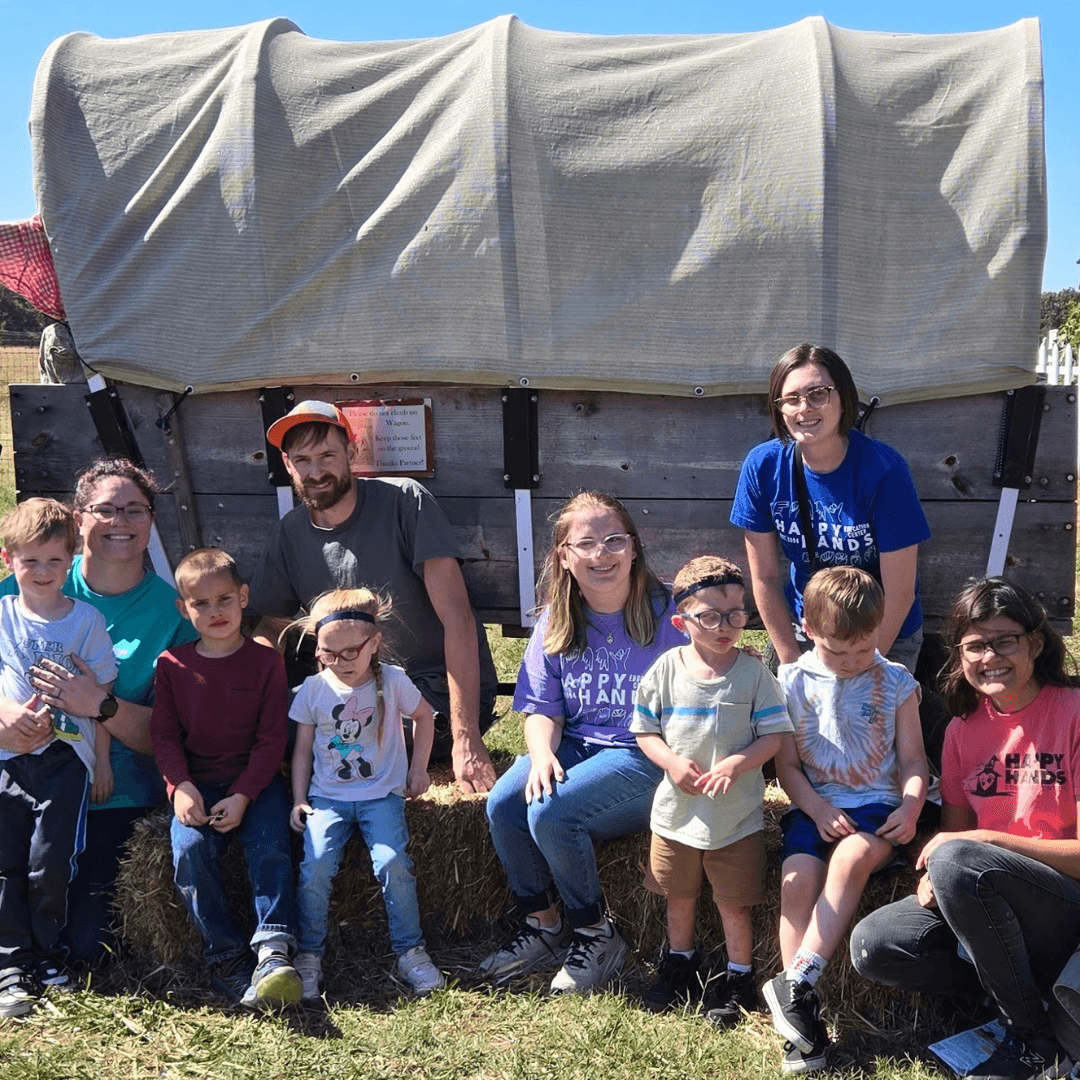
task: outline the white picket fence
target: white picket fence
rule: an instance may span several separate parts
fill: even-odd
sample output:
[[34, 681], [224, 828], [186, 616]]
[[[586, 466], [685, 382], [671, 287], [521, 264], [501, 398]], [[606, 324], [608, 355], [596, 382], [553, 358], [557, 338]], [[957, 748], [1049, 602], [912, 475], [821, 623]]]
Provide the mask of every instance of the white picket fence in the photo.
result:
[[1044, 375], [1048, 385], [1071, 385], [1078, 382], [1078, 366], [1074, 358], [1074, 352], [1071, 343], [1066, 340], [1058, 341], [1058, 330], [1051, 330], [1039, 345], [1035, 369], [1037, 374]]

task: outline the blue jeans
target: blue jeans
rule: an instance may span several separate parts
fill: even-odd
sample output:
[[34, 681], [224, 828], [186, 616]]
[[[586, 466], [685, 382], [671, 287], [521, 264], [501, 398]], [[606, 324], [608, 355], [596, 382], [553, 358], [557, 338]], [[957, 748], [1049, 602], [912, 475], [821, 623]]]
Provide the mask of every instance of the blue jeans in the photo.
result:
[[664, 773], [635, 747], [619, 748], [600, 747], [564, 736], [555, 753], [567, 776], [550, 795], [526, 805], [524, 791], [531, 764], [528, 754], [521, 756], [499, 780], [488, 796], [487, 811], [492, 841], [506, 873], [520, 913], [529, 914], [546, 909], [551, 903], [550, 887], [553, 883], [560, 895], [569, 924], [575, 928], [595, 923], [601, 916], [602, 896], [594, 848], [594, 842], [648, 830], [654, 792]]
[[[988, 843], [959, 839], [940, 844], [930, 855], [929, 870], [938, 908], [922, 908], [913, 895], [878, 909], [859, 922], [850, 934], [850, 950], [853, 967], [870, 980], [901, 988], [959, 994], [978, 994], [980, 983], [1012, 1025], [1021, 1032], [1047, 1032], [1048, 1023], [1042, 1000], [1080, 939], [1080, 883], [1039, 862]], [[961, 943], [975, 966], [957, 954]]]
[[300, 871], [298, 895], [299, 907], [299, 950], [322, 954], [325, 941], [332, 882], [339, 867], [347, 840], [358, 827], [371, 856], [373, 870], [381, 887], [387, 912], [392, 949], [399, 956], [424, 943], [421, 932], [413, 864], [407, 852], [408, 834], [404, 812], [404, 799], [395, 793], [369, 801], [343, 802], [315, 796], [309, 800], [314, 812], [308, 817], [304, 837], [304, 858]]
[[[176, 883], [186, 906], [206, 942], [205, 955], [208, 963], [226, 962], [242, 954], [248, 946], [233, 915], [220, 878], [219, 863], [235, 833], [243, 847], [251, 885], [257, 925], [249, 943], [253, 949], [272, 943], [288, 948], [295, 944], [294, 929], [296, 924], [293, 870], [288, 838], [288, 822], [291, 809], [283, 778], [278, 775], [248, 807], [237, 829], [223, 834], [208, 826], [191, 827], [183, 825], [174, 815], [171, 825], [171, 840]], [[207, 810], [227, 795], [230, 784], [201, 784], [196, 784]]]

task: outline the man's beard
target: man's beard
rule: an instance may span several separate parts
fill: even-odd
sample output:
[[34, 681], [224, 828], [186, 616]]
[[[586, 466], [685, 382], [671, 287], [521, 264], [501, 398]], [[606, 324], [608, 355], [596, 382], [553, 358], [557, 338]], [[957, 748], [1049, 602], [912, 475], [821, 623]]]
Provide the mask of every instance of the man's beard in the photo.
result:
[[334, 482], [331, 487], [314, 494], [307, 490], [302, 482], [294, 481], [294, 489], [298, 497], [308, 509], [318, 511], [326, 511], [335, 505], [345, 497], [355, 482], [351, 475], [332, 475]]

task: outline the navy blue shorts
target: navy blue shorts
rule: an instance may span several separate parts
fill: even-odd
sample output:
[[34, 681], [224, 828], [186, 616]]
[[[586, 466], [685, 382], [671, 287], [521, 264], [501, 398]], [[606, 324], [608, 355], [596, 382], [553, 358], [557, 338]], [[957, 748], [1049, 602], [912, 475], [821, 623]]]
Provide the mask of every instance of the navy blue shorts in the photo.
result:
[[[799, 808], [793, 808], [783, 815], [780, 822], [782, 834], [781, 866], [788, 857], [803, 854], [810, 855], [824, 862], [828, 862], [832, 849], [838, 841], [827, 841], [822, 838], [813, 819]], [[880, 803], [872, 803], [850, 808], [839, 808], [854, 823], [859, 831], [874, 834], [897, 807], [892, 805]], [[907, 864], [907, 845], [895, 848], [896, 856], [884, 869], [892, 869]]]

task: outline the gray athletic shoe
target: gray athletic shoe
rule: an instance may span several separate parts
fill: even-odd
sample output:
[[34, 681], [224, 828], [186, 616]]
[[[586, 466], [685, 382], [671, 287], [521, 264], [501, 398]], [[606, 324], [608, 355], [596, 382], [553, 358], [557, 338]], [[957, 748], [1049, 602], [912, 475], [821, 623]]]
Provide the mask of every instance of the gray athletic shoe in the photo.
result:
[[0, 971], [0, 1017], [13, 1017], [25, 1015], [33, 1009], [38, 996], [38, 988], [29, 973], [18, 967], [11, 967]]
[[606, 921], [605, 927], [598, 930], [582, 929], [574, 933], [563, 965], [550, 984], [552, 994], [575, 993], [587, 993], [605, 986], [622, 966], [629, 952], [629, 946], [610, 921]]
[[498, 982], [536, 971], [555, 969], [563, 963], [573, 934], [572, 930], [564, 923], [557, 934], [544, 931], [533, 918], [527, 916], [518, 932], [499, 949], [487, 956], [480, 964], [478, 969], [481, 975]]

